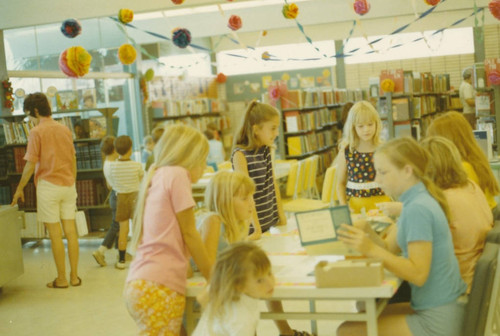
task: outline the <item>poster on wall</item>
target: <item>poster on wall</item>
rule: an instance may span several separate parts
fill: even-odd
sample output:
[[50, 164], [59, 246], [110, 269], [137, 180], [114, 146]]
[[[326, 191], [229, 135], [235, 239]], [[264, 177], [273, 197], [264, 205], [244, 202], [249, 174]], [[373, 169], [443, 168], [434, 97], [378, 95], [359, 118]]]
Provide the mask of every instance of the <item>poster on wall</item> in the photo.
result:
[[272, 76], [262, 76], [262, 87], [265, 89], [267, 89], [271, 83], [272, 81]]
[[307, 77], [301, 77], [300, 80], [300, 87], [303, 88], [311, 88], [315, 87], [315, 77], [313, 76], [309, 76]]
[[233, 86], [233, 91], [235, 95], [239, 95], [244, 93], [244, 83], [238, 82], [240, 83], [234, 83]]

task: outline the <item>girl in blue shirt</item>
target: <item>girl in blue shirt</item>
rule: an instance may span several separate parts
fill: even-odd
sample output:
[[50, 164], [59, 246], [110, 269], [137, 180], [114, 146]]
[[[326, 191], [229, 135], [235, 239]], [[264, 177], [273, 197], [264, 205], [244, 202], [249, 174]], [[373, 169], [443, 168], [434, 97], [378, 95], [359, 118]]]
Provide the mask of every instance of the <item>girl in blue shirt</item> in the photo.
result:
[[[340, 239], [350, 246], [355, 248], [368, 257], [382, 259], [385, 268], [400, 278], [410, 283], [412, 299], [410, 303], [390, 304], [378, 319], [379, 335], [448, 336], [460, 335], [465, 305], [458, 299], [466, 291], [466, 286], [460, 275], [458, 263], [454, 253], [452, 240], [448, 225], [449, 210], [443, 193], [425, 174], [430, 158], [429, 153], [411, 138], [394, 139], [383, 145], [375, 153], [376, 181], [386, 193], [402, 202], [403, 208], [397, 224], [388, 234], [387, 238], [383, 241], [365, 224], [364, 229], [344, 225], [340, 233]], [[366, 327], [364, 323], [355, 322], [341, 324], [337, 335], [366, 335]]]

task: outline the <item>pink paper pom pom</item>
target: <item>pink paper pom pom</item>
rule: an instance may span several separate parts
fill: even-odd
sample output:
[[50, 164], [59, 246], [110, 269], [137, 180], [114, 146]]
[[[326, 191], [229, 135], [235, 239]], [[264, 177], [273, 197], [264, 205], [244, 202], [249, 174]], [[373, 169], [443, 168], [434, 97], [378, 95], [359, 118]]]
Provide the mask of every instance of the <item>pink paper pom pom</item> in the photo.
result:
[[493, 16], [499, 20], [500, 20], [500, 0], [491, 0], [488, 6], [490, 11]]
[[363, 15], [367, 13], [370, 9], [370, 5], [367, 0], [355, 0], [354, 4], [353, 5], [354, 11], [359, 15]]
[[431, 6], [435, 6], [441, 1], [439, 0], [424, 0], [425, 3]]
[[242, 22], [240, 17], [236, 15], [231, 15], [228, 22], [228, 26], [231, 30], [235, 31], [241, 28], [242, 26]]

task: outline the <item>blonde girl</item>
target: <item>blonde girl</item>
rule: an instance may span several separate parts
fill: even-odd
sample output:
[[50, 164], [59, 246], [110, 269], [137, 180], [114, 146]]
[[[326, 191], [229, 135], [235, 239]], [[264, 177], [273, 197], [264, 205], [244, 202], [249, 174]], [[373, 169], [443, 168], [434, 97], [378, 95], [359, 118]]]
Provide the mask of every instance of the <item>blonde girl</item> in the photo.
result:
[[450, 218], [449, 225], [453, 241], [455, 253], [458, 260], [461, 275], [468, 287], [467, 292], [470, 292], [471, 286], [476, 264], [484, 248], [486, 235], [493, 225], [493, 217], [485, 196], [477, 184], [468, 178], [466, 173], [462, 166], [460, 154], [454, 144], [449, 140], [443, 137], [432, 136], [424, 138], [421, 145], [430, 152], [431, 160], [428, 171], [428, 175], [438, 187], [442, 189], [450, 209]]
[[266, 231], [273, 225], [286, 225], [286, 219], [281, 202], [280, 194], [274, 176], [271, 151], [274, 146], [274, 141], [279, 133], [280, 116], [278, 111], [269, 104], [263, 104], [254, 100], [248, 106], [240, 129], [235, 138], [235, 144], [231, 158], [234, 170], [242, 172], [249, 176], [256, 183], [256, 191], [254, 195], [255, 207], [256, 210], [253, 216], [253, 232], [249, 239], [259, 239], [262, 233]]
[[[385, 240], [381, 240], [367, 225], [364, 230], [344, 224], [339, 232], [340, 239], [349, 246], [355, 248], [365, 256], [382, 260], [384, 267], [400, 278], [409, 282], [411, 289], [411, 303], [389, 304], [378, 320], [378, 335], [419, 336], [453, 336], [461, 334], [461, 326], [458, 322], [463, 320], [464, 306], [459, 299], [466, 289], [466, 285], [461, 278], [458, 263], [454, 253], [452, 239], [448, 225], [449, 209], [443, 193], [425, 174], [429, 166], [430, 154], [412, 138], [400, 138], [391, 140], [377, 149], [374, 160], [377, 173], [376, 181], [386, 193], [402, 202], [403, 208], [396, 226], [388, 234]], [[365, 323], [353, 322], [341, 324], [337, 335], [366, 335]]]
[[137, 205], [133, 220], [133, 234], [131, 244], [132, 251], [137, 250], [136, 255], [131, 264], [124, 292], [126, 303], [130, 314], [137, 324], [141, 334], [152, 335], [179, 335], [185, 304], [185, 291], [188, 262], [188, 250], [204, 277], [208, 280], [213, 262], [208, 255], [195, 225], [194, 208], [195, 204], [191, 191], [191, 184], [197, 181], [203, 173], [208, 152], [208, 143], [203, 134], [191, 127], [182, 125], [167, 126], [154, 150], [155, 162], [151, 167], [142, 183], [138, 196]]
[[274, 289], [275, 281], [269, 259], [263, 250], [251, 242], [239, 242], [231, 245], [219, 254], [213, 272], [208, 294], [208, 302], [200, 320], [192, 336], [255, 336], [258, 322], [260, 318], [259, 299], [266, 299], [272, 296]]
[[486, 197], [489, 205], [491, 209], [496, 211], [497, 204], [494, 197], [500, 193], [500, 188], [496, 179], [491, 169], [487, 158], [477, 143], [473, 135], [472, 129], [466, 118], [460, 113], [454, 111], [450, 111], [435, 119], [427, 129], [427, 136], [442, 136], [450, 140], [457, 148], [461, 156], [462, 164], [469, 178], [480, 186]]
[[391, 201], [383, 192], [374, 181], [375, 179], [375, 170], [373, 164], [373, 155], [375, 150], [381, 143], [380, 137], [381, 127], [381, 121], [378, 113], [371, 103], [365, 101], [361, 101], [354, 104], [350, 110], [344, 128], [343, 137], [336, 161], [337, 167], [337, 192], [340, 205], [348, 204], [353, 212], [358, 213], [363, 209], [367, 210], [376, 209], [375, 203]]

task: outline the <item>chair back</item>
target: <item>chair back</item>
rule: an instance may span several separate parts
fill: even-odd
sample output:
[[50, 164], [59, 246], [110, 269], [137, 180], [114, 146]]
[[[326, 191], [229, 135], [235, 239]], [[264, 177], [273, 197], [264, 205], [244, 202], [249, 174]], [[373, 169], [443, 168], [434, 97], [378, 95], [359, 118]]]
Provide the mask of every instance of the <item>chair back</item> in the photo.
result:
[[299, 163], [295, 161], [290, 164], [290, 169], [287, 178], [286, 188], [285, 193], [286, 197], [292, 198], [295, 194], [295, 191], [297, 183], [299, 166]]
[[498, 292], [498, 287], [499, 279], [495, 280], [498, 276], [498, 257], [500, 245], [492, 243], [486, 243], [482, 254], [478, 260], [475, 271], [470, 294], [466, 308], [464, 319], [463, 332], [463, 336], [484, 336], [487, 328], [487, 319], [489, 314], [490, 304], [492, 300], [492, 294]]
[[218, 168], [219, 172], [221, 169], [222, 171], [227, 170], [232, 170], [232, 163], [229, 161], [225, 161], [219, 164], [218, 163]]
[[325, 174], [322, 188], [321, 201], [324, 203], [331, 203], [333, 194], [332, 189], [334, 189], [334, 179], [336, 171], [336, 166], [331, 166], [326, 170]]
[[494, 222], [494, 226], [493, 227], [487, 234], [486, 238], [486, 242], [500, 244], [500, 220], [499, 222], [498, 220]]
[[315, 199], [319, 199], [319, 194], [317, 186], [317, 177], [319, 162], [319, 157], [318, 155], [314, 155], [308, 158], [310, 162], [310, 170], [308, 176], [306, 190], [306, 196], [309, 198]]
[[[298, 170], [296, 183], [294, 195], [294, 199], [301, 197], [305, 188], [305, 186], [307, 179], [307, 175], [308, 167], [307, 160], [300, 160], [298, 163]], [[310, 168], [310, 163], [309, 166]]]

